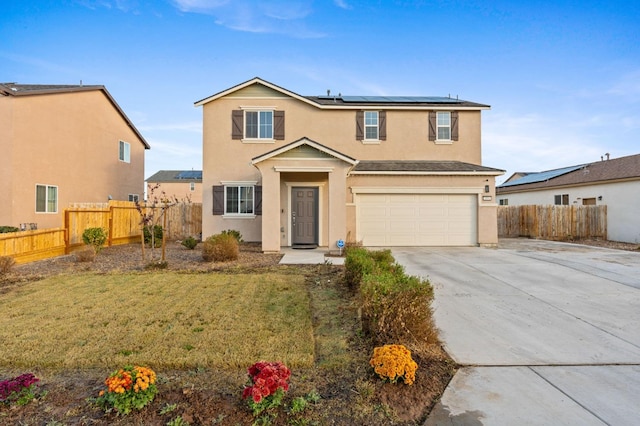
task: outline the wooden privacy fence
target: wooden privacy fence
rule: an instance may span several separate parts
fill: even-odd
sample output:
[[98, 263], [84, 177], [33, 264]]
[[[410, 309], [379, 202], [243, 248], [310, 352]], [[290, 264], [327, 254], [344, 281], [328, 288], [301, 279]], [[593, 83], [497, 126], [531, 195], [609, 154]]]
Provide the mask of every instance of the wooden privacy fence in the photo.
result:
[[[76, 204], [64, 211], [64, 227], [58, 228], [0, 234], [0, 256], [11, 256], [20, 264], [71, 253], [74, 249], [84, 245], [82, 238], [83, 231], [88, 228], [101, 227], [107, 230], [108, 234], [107, 246], [141, 242], [142, 231], [140, 214], [133, 202], [111, 201], [107, 204]], [[170, 240], [182, 239], [190, 236], [199, 237], [201, 232], [202, 205], [198, 203], [183, 203], [168, 207], [165, 213], [166, 222], [159, 218], [158, 224], [165, 226], [166, 238]], [[160, 218], [160, 208], [156, 207], [156, 217]]]
[[498, 237], [526, 237], [553, 240], [564, 240], [578, 238], [607, 238], [607, 205], [593, 206], [524, 205], [520, 206], [498, 206]]
[[50, 228], [52, 229], [32, 230], [0, 234], [0, 256], [12, 256], [17, 263], [25, 263], [42, 259], [64, 255], [66, 251], [65, 236], [67, 231], [63, 228]]

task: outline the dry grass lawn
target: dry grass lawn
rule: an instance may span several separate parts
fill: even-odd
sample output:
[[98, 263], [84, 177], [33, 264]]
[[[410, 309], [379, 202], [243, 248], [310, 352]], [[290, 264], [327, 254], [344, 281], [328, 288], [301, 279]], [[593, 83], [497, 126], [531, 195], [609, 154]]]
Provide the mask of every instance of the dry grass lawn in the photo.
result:
[[156, 369], [201, 367], [244, 368], [259, 359], [278, 359], [295, 368], [312, 366], [314, 361], [314, 343], [309, 300], [303, 276], [274, 272], [246, 274], [191, 274], [165, 271], [152, 273], [86, 274], [56, 276], [22, 286], [15, 291], [0, 295], [0, 316], [4, 319], [0, 331], [0, 366], [17, 368], [35, 366], [58, 368], [111, 367], [128, 364], [149, 365]]

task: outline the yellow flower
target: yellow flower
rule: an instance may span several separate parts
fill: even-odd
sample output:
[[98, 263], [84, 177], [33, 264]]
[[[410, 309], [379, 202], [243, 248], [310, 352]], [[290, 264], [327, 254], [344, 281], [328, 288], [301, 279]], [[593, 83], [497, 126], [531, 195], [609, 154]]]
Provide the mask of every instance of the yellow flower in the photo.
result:
[[407, 348], [402, 345], [386, 345], [374, 348], [374, 352], [369, 364], [374, 368], [375, 373], [384, 380], [388, 380], [394, 383], [401, 377], [405, 384], [409, 385], [415, 383], [415, 373], [418, 367], [411, 357], [411, 353]]

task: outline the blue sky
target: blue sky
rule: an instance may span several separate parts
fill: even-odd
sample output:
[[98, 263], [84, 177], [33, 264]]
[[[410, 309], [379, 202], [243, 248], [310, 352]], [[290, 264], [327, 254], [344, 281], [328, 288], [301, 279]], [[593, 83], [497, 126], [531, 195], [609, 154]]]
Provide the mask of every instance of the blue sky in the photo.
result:
[[399, 1], [329, 0], [322, 1], [248, 0], [16, 0], [4, 4], [0, 20], [0, 82], [43, 84], [104, 84], [153, 148], [147, 152], [145, 178], [162, 169], [201, 169], [201, 110], [193, 105], [196, 101], [257, 76], [302, 95], [322, 95], [328, 90], [346, 95], [450, 95], [492, 106], [491, 110], [483, 112], [483, 165], [508, 170], [498, 183], [516, 171], [538, 171], [599, 160], [607, 151], [613, 158], [640, 153], [640, 2], [624, 0], [596, 1]]

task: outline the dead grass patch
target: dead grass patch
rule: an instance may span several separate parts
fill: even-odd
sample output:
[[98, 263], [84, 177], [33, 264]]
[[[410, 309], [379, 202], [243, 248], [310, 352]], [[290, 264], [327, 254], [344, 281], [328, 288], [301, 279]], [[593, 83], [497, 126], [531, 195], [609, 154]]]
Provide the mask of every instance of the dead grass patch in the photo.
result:
[[58, 276], [25, 285], [15, 291], [0, 296], [0, 315], [4, 318], [0, 338], [4, 343], [0, 348], [0, 366], [88, 367], [112, 366], [133, 363], [150, 365], [157, 369], [203, 367], [244, 368], [259, 359], [279, 359], [294, 368], [313, 365], [314, 356], [313, 335], [308, 296], [303, 278], [279, 273], [247, 274], [184, 274], [168, 272], [144, 274], [82, 274], [71, 276]]

